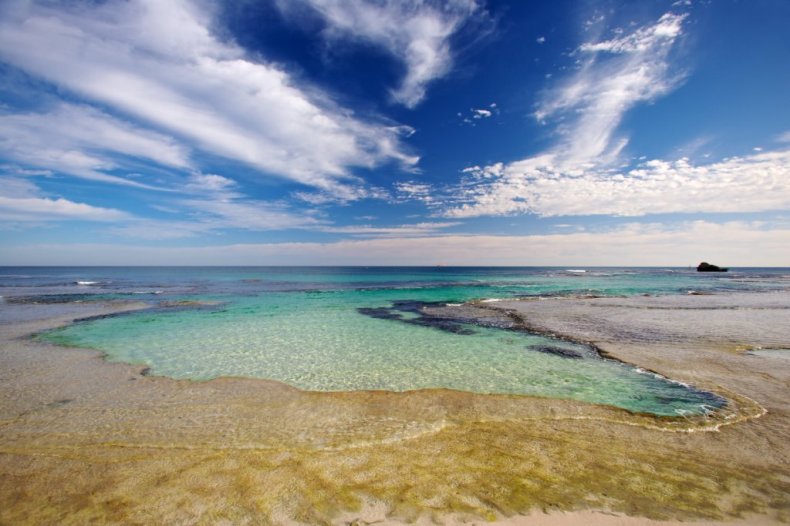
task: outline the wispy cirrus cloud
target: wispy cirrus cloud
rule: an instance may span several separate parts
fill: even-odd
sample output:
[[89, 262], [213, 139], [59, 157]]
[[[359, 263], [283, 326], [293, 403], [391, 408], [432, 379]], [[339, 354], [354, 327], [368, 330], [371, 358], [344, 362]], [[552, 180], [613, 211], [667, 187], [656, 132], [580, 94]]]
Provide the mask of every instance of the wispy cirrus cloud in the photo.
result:
[[576, 52], [582, 60], [580, 69], [556, 87], [546, 92], [534, 116], [541, 122], [555, 117], [565, 119], [556, 130], [562, 140], [551, 152], [571, 169], [582, 165], [599, 164], [615, 158], [627, 143], [627, 137], [615, 138], [615, 133], [625, 113], [639, 103], [653, 100], [676, 87], [683, 76], [670, 70], [669, 54], [681, 33], [685, 15], [667, 13], [656, 22], [614, 39], [582, 44]]
[[[201, 150], [252, 166], [261, 172], [330, 191], [346, 180], [356, 180], [350, 170], [356, 166], [372, 167], [391, 160], [409, 167], [418, 161], [401, 146], [399, 127], [360, 118], [338, 105], [316, 87], [302, 85], [281, 67], [254, 57], [232, 41], [218, 35], [211, 2], [138, 0], [95, 3], [9, 1], [0, 6], [0, 60], [73, 94], [135, 120]], [[71, 160], [72, 164], [94, 178], [100, 178], [102, 165], [85, 158]], [[169, 157], [154, 160], [172, 164], [177, 158], [175, 145]]]
[[557, 120], [555, 144], [545, 151], [520, 161], [468, 167], [461, 183], [448, 191], [449, 203], [442, 215], [459, 218], [529, 213], [541, 216], [586, 215], [636, 216], [661, 213], [684, 213], [753, 212], [786, 209], [790, 204], [790, 151], [763, 151], [704, 164], [694, 164], [686, 158], [671, 160], [648, 160], [629, 167], [615, 164], [628, 138], [616, 135], [624, 115], [637, 104], [651, 101], [678, 86], [684, 75], [672, 67], [670, 56], [674, 45], [683, 34], [685, 15], [667, 13], [654, 23], [608, 40], [584, 43], [574, 53], [583, 59], [579, 69], [542, 98], [535, 115], [541, 121]]
[[88, 204], [71, 201], [61, 197], [51, 197], [43, 194], [40, 188], [29, 180], [12, 177], [0, 177], [0, 220], [14, 222], [32, 222], [39, 223], [54, 220], [60, 221], [67, 220], [95, 221], [104, 222], [114, 222], [130, 219], [130, 215], [120, 210], [93, 206]]
[[225, 230], [270, 231], [296, 230], [365, 237], [427, 236], [458, 224], [454, 222], [425, 222], [390, 226], [356, 225], [336, 225], [317, 212], [297, 209], [285, 202], [276, 202], [254, 199], [243, 193], [235, 181], [220, 175], [196, 173], [191, 175], [183, 186], [183, 191], [190, 196], [170, 200], [160, 211], [179, 217], [187, 215], [187, 219], [158, 219], [132, 218], [124, 224], [110, 229], [112, 233], [126, 237], [153, 240], [177, 239], [215, 233]]
[[318, 227], [318, 231], [326, 233], [346, 234], [356, 237], [392, 238], [409, 236], [414, 237], [432, 236], [445, 229], [458, 225], [460, 223], [454, 222], [423, 222], [421, 223], [416, 223], [382, 227], [369, 225], [355, 225], [324, 227]]
[[219, 232], [225, 230], [270, 231], [316, 228], [327, 225], [327, 221], [317, 217], [308, 211], [294, 209], [285, 203], [268, 201], [252, 198], [242, 192], [235, 181], [221, 175], [213, 174], [194, 173], [188, 177], [182, 189], [187, 196], [168, 200], [168, 206], [159, 210], [187, 219], [149, 219], [137, 217], [123, 225], [111, 229], [113, 233], [127, 237], [156, 240], [184, 238]]
[[27, 265], [46, 260], [58, 265], [79, 265], [88, 260], [101, 265], [122, 265], [132, 261], [153, 265], [190, 265], [197, 261], [210, 265], [311, 265], [318, 261], [325, 265], [429, 265], [441, 262], [450, 265], [525, 265], [552, 266], [560, 265], [591, 266], [656, 265], [679, 266], [695, 265], [703, 258], [724, 262], [731, 266], [768, 266], [790, 259], [790, 227], [786, 224], [770, 224], [750, 222], [717, 223], [696, 221], [674, 225], [650, 224], [626, 224], [607, 231], [515, 236], [475, 235], [407, 236], [344, 240], [326, 243], [310, 242], [265, 243], [194, 247], [172, 247], [126, 246], [119, 244], [31, 244], [0, 252], [0, 265]]
[[123, 158], [141, 159], [162, 165], [182, 169], [191, 169], [188, 149], [171, 137], [136, 126], [86, 105], [61, 103], [45, 112], [25, 112], [0, 114], [0, 155], [23, 164], [92, 180], [137, 187], [152, 188], [145, 184], [109, 173], [125, 163]]
[[[444, 76], [451, 70], [453, 61], [449, 38], [474, 16], [487, 17], [486, 13], [477, 0], [457, 0], [442, 2], [423, 0], [385, 0], [378, 2], [362, 0], [299, 0], [320, 14], [327, 23], [326, 36], [331, 39], [348, 38], [364, 41], [379, 46], [401, 61], [406, 66], [406, 72], [400, 86], [391, 92], [393, 100], [411, 108], [423, 101], [429, 82]], [[291, 3], [283, 0], [277, 3], [286, 14], [294, 14]]]
[[151, 240], [162, 240], [186, 238], [217, 234], [227, 230], [240, 230], [258, 232], [277, 231], [297, 229], [313, 229], [328, 222], [311, 216], [298, 213], [283, 205], [269, 202], [250, 199], [227, 199], [218, 201], [209, 199], [193, 199], [176, 202], [178, 213], [186, 212], [187, 219], [159, 219], [135, 218], [108, 230], [111, 234], [128, 238]]

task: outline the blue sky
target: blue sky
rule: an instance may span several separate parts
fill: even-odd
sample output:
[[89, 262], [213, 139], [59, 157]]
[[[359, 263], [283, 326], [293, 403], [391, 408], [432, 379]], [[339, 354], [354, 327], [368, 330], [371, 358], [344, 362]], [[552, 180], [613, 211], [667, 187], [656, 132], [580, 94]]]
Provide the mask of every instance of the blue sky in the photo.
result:
[[790, 36], [790, 3], [783, 0], [520, 2], [472, 0], [271, 0], [228, 2], [204, 0], [6, 1], [0, 5], [0, 264], [203, 264], [692, 265], [704, 259], [731, 266], [790, 266]]

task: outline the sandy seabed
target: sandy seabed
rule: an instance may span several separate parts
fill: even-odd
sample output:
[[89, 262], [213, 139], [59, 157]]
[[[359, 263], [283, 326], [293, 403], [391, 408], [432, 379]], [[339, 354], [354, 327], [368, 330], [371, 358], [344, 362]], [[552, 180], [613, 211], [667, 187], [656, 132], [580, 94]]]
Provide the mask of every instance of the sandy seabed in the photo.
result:
[[[790, 522], [790, 362], [781, 351], [755, 352], [756, 348], [790, 348], [790, 292], [724, 295], [512, 301], [462, 307], [478, 316], [506, 316], [524, 329], [592, 343], [609, 356], [726, 396], [728, 408], [709, 418], [659, 418], [593, 404], [522, 396], [486, 395], [445, 390], [327, 393], [306, 392], [272, 381], [230, 378], [199, 382], [145, 376], [141, 366], [107, 363], [97, 351], [59, 348], [32, 340], [29, 335], [83, 317], [144, 307], [133, 303], [83, 303], [70, 306], [67, 313], [29, 304], [0, 326], [0, 524], [400, 524], [405, 522], [450, 524], [649, 525], [695, 520], [702, 524], [773, 524]], [[6, 314], [23, 306], [1, 305]]]

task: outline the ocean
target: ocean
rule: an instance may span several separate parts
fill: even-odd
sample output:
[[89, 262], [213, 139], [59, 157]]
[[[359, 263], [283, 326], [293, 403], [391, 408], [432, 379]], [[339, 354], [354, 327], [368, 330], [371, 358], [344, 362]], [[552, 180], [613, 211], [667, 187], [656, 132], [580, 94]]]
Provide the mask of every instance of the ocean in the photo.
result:
[[592, 346], [473, 322], [427, 318], [421, 312], [423, 306], [457, 304], [474, 300], [490, 303], [520, 297], [657, 295], [786, 289], [790, 278], [790, 269], [734, 269], [727, 273], [708, 274], [682, 268], [632, 268], [268, 267], [0, 267], [0, 294], [5, 298], [3, 308], [27, 304], [59, 305], [66, 310], [71, 303], [108, 299], [133, 299], [150, 303], [150, 310], [81, 322], [37, 336], [55, 344], [101, 350], [109, 361], [146, 365], [151, 374], [200, 381], [225, 376], [273, 379], [309, 391], [396, 390], [443, 388], [476, 392], [563, 398], [608, 405], [663, 416], [704, 414], [727, 403], [721, 397], [599, 355]]

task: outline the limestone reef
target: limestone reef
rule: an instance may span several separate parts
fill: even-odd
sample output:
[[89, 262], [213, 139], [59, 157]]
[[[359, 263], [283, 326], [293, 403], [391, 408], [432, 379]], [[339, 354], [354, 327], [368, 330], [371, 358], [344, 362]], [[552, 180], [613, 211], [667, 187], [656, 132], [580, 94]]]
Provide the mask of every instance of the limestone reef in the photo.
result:
[[497, 519], [529, 513], [594, 509], [658, 519], [726, 519], [755, 517], [777, 522], [788, 521], [790, 409], [786, 401], [790, 360], [746, 352], [755, 347], [787, 348], [790, 339], [784, 322], [790, 307], [790, 293], [771, 294], [535, 300], [424, 309], [461, 309], [462, 315], [503, 322], [592, 344], [602, 353], [725, 396], [727, 407], [707, 417], [656, 417], [588, 403], [523, 396], [487, 395], [439, 389], [399, 393], [376, 391], [322, 393], [301, 391], [276, 382], [227, 377], [202, 383], [142, 375], [144, 367], [105, 362], [96, 351], [62, 348], [30, 340], [26, 335], [80, 318], [140, 307], [121, 303], [77, 305], [66, 315], [3, 325], [0, 345], [0, 523], [119, 524], [182, 523], [209, 524], [346, 524], [362, 518], [372, 505], [392, 521]]

